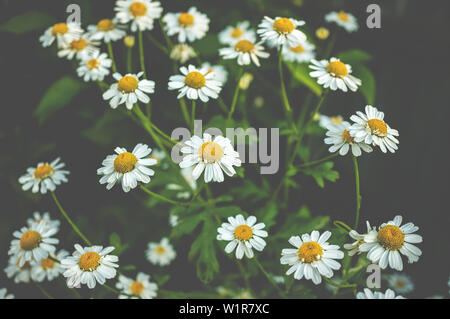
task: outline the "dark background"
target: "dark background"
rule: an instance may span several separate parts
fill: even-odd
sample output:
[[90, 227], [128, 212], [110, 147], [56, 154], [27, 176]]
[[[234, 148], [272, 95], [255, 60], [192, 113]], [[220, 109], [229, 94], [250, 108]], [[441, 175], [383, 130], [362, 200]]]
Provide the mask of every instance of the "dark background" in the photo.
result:
[[[401, 132], [399, 150], [394, 154], [384, 154], [378, 151], [360, 159], [362, 194], [361, 222], [368, 219], [375, 225], [390, 220], [397, 214], [419, 226], [424, 242], [418, 245], [424, 252], [418, 263], [406, 264], [404, 272], [412, 277], [416, 287], [411, 297], [422, 298], [437, 294], [448, 296], [449, 263], [448, 206], [449, 201], [448, 132], [450, 89], [449, 56], [450, 5], [448, 1], [425, 1], [415, 0], [375, 1], [382, 7], [382, 28], [371, 30], [365, 27], [366, 6], [374, 1], [303, 1], [302, 6], [286, 0], [261, 1], [257, 0], [239, 1], [163, 1], [164, 12], [183, 10], [192, 4], [211, 18], [209, 35], [216, 33], [232, 22], [247, 19], [256, 27], [263, 15], [275, 16], [278, 12], [305, 19], [311, 31], [325, 24], [323, 17], [328, 11], [344, 9], [358, 16], [360, 31], [351, 35], [343, 33], [337, 43], [335, 51], [359, 47], [375, 57], [368, 65], [375, 75], [377, 91], [374, 105], [386, 113], [386, 122]], [[152, 145], [145, 132], [126, 119], [111, 129], [112, 143], [99, 145], [83, 135], [109, 108], [94, 84], [89, 85], [66, 107], [40, 125], [33, 113], [46, 90], [54, 81], [66, 74], [74, 74], [71, 63], [56, 56], [56, 49], [43, 49], [38, 40], [44, 29], [22, 35], [0, 32], [0, 70], [2, 102], [0, 120], [0, 182], [1, 192], [0, 235], [0, 269], [7, 266], [7, 253], [13, 231], [22, 227], [33, 211], [51, 211], [51, 217], [61, 219], [62, 226], [58, 237], [63, 238], [61, 247], [69, 250], [78, 239], [73, 235], [63, 236], [71, 232], [66, 222], [60, 218], [51, 197], [22, 192], [17, 180], [29, 166], [61, 156], [70, 171], [69, 182], [58, 188], [57, 193], [64, 206], [93, 241], [107, 245], [109, 233], [116, 232], [132, 247], [121, 258], [121, 264], [136, 264], [139, 270], [150, 273], [173, 273], [167, 288], [185, 291], [202, 288], [191, 263], [185, 262], [190, 241], [179, 241], [175, 243], [178, 254], [176, 262], [166, 268], [153, 267], [145, 260], [144, 251], [148, 241], [157, 241], [169, 232], [166, 212], [149, 210], [142, 203], [144, 195], [137, 191], [126, 195], [118, 188], [109, 192], [99, 183], [96, 171], [104, 157], [118, 144], [131, 148], [139, 141]], [[314, 186], [303, 190], [299, 200], [313, 208], [315, 213], [352, 223], [354, 211], [354, 177], [350, 156], [335, 161], [341, 176], [337, 183], [328, 183], [324, 190]], [[66, 20], [65, 8], [70, 2], [81, 5], [83, 27], [113, 14], [114, 1], [2, 1], [0, 8], [0, 24], [14, 16], [30, 10], [45, 12], [59, 20]], [[155, 122], [168, 132], [183, 123], [174, 94], [165, 89], [167, 79], [173, 72], [168, 60], [149, 44], [146, 48], [150, 77], [157, 82], [156, 94], [152, 96]], [[256, 128], [273, 113], [282, 118], [276, 94], [273, 102], [256, 79], [248, 94], [252, 96], [264, 95], [267, 101], [260, 111], [248, 103], [247, 111]], [[346, 117], [365, 106], [364, 101], [359, 94], [335, 94], [324, 106], [324, 114], [341, 114]], [[0, 271], [0, 288], [5, 286], [18, 297], [41, 297], [38, 290], [30, 284], [27, 290], [24, 284], [16, 285]], [[264, 69], [265, 77], [277, 87], [276, 60], [272, 57]], [[59, 289], [48, 286], [58, 297], [70, 297], [61, 280]], [[234, 84], [232, 75], [224, 91], [224, 100], [230, 101]], [[300, 105], [304, 92], [298, 91], [299, 102], [292, 96], [293, 104]], [[204, 113], [205, 118], [216, 112], [210, 106]], [[213, 191], [219, 194], [224, 186], [214, 185]], [[153, 32], [157, 38], [163, 40], [157, 27]], [[272, 178], [275, 186], [281, 174]], [[115, 56], [121, 56], [119, 46]]]

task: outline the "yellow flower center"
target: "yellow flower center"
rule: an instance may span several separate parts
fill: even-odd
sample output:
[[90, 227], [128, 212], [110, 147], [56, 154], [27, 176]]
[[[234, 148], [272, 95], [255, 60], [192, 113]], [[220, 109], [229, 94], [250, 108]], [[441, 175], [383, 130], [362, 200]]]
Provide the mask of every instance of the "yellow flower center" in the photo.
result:
[[141, 2], [137, 1], [132, 3], [129, 8], [130, 13], [135, 17], [138, 17], [143, 16], [146, 14], [147, 10], [147, 8], [145, 4]]
[[140, 296], [143, 290], [144, 290], [144, 285], [140, 282], [138, 281], [134, 281], [130, 286], [130, 290], [133, 295], [135, 295]]
[[110, 31], [114, 29], [115, 28], [115, 24], [112, 20], [108, 19], [103, 19], [99, 21], [97, 25], [97, 29], [100, 31]]
[[241, 37], [244, 33], [245, 32], [241, 29], [239, 28], [235, 28], [232, 30], [231, 37], [233, 38], [237, 38]]
[[340, 11], [337, 15], [340, 20], [346, 22], [350, 19], [349, 18], [348, 14], [342, 11]]
[[331, 117], [330, 119], [333, 123], [338, 124], [342, 123], [343, 121], [342, 117], [336, 116]]
[[255, 46], [251, 41], [245, 40], [241, 40], [237, 42], [234, 47], [235, 51], [247, 53], [251, 51], [255, 48]]
[[224, 151], [221, 146], [214, 142], [205, 142], [207, 143], [203, 143], [201, 147], [198, 151], [202, 161], [206, 161], [208, 163], [213, 163], [221, 159], [224, 154]]
[[329, 31], [327, 28], [322, 27], [316, 30], [316, 35], [319, 39], [323, 40], [327, 38], [328, 38], [330, 32]]
[[93, 58], [86, 62], [86, 64], [91, 70], [94, 69], [99, 68], [97, 67], [101, 64], [100, 63], [97, 59]]
[[395, 283], [395, 286], [398, 288], [404, 288], [406, 286], [406, 282], [402, 279], [397, 279]]
[[37, 167], [34, 172], [34, 177], [41, 180], [53, 175], [54, 171], [53, 167], [48, 164], [42, 164]]
[[400, 249], [403, 245], [404, 241], [404, 234], [400, 229], [400, 228], [394, 225], [387, 225], [383, 227], [378, 231], [378, 241], [385, 249], [390, 250], [396, 250]]
[[166, 253], [166, 249], [161, 245], [159, 245], [155, 247], [155, 252], [159, 255], [164, 255]]
[[88, 42], [84, 39], [78, 39], [80, 40], [75, 40], [71, 42], [71, 46], [72, 50], [76, 51], [80, 51], [86, 48], [88, 44]]
[[377, 119], [369, 119], [367, 123], [372, 132], [373, 133], [381, 135], [386, 135], [387, 133], [387, 125], [384, 121]]
[[343, 62], [339, 61], [332, 61], [334, 62], [330, 62], [326, 67], [327, 72], [333, 74], [337, 77], [342, 77], [347, 75], [348, 73], [348, 72], [347, 68]]
[[42, 238], [39, 232], [32, 230], [28, 230], [30, 231], [27, 231], [21, 236], [20, 241], [20, 248], [26, 251], [30, 251], [34, 249], [39, 246], [40, 243]]
[[191, 26], [194, 22], [194, 16], [188, 13], [181, 13], [178, 18], [178, 22], [182, 27], [186, 27]]
[[298, 257], [302, 262], [307, 263], [311, 263], [320, 259], [323, 254], [323, 250], [322, 247], [316, 242], [312, 241], [310, 242], [304, 242], [300, 247], [298, 250]]
[[278, 32], [278, 33], [287, 34], [292, 32], [295, 28], [294, 24], [293, 23], [290, 19], [286, 18], [280, 18], [276, 20], [275, 20], [273, 24], [273, 26], [274, 30]]
[[114, 167], [115, 171], [124, 174], [133, 170], [137, 162], [137, 159], [135, 155], [129, 152], [125, 152], [118, 155], [114, 161]]
[[41, 267], [45, 270], [52, 269], [54, 267], [55, 263], [56, 262], [49, 258], [44, 258], [43, 260], [42, 258]]
[[53, 26], [51, 31], [52, 35], [61, 35], [67, 33], [69, 29], [67, 24], [65, 23], [58, 23]]
[[297, 53], [301, 53], [305, 51], [305, 48], [304, 50], [303, 46], [299, 45], [295, 47], [290, 47], [290, 50], [293, 52]]
[[98, 253], [94, 252], [85, 252], [80, 258], [78, 264], [81, 270], [86, 271], [93, 271], [100, 265], [100, 261], [101, 257]]
[[185, 84], [192, 88], [196, 89], [200, 89], [201, 88], [205, 85], [206, 81], [206, 80], [203, 74], [197, 71], [193, 71], [186, 75], [185, 80], [184, 79]]
[[138, 85], [138, 80], [133, 76], [128, 75], [121, 78], [118, 83], [118, 90], [122, 92], [123, 93], [129, 93], [133, 92], [137, 89]]
[[253, 232], [250, 226], [246, 225], [239, 225], [239, 226], [235, 228], [234, 233], [235, 238], [242, 241], [246, 241], [250, 239], [253, 235]]
[[135, 42], [135, 37], [130, 35], [128, 36], [126, 36], [123, 40], [125, 45], [130, 48], [134, 46]]
[[342, 134], [342, 136], [343, 140], [347, 143], [353, 143], [354, 139], [350, 134], [348, 130], [344, 130]]

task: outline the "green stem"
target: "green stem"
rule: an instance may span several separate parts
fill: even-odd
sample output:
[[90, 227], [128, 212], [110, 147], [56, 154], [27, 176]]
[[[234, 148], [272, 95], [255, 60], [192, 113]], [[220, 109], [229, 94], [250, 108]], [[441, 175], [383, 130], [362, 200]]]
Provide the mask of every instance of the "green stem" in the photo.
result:
[[256, 259], [256, 256], [253, 258], [256, 264], [261, 271], [266, 277], [268, 280], [275, 288], [278, 292], [281, 297], [286, 298], [286, 296], [285, 294], [280, 287], [276, 283], [273, 279], [264, 268], [257, 258]]
[[163, 24], [161, 20], [162, 19], [158, 19], [160, 26], [162, 32], [166, 41], [168, 49], [170, 50], [168, 51], [171, 51], [173, 47], [173, 44], [166, 32], [165, 32]]
[[130, 73], [132, 72], [132, 48], [130, 47], [128, 48], [127, 49], [127, 64], [126, 62], [127, 68], [127, 72]]
[[218, 103], [220, 108], [226, 113], [224, 114], [228, 114], [229, 111], [222, 98], [219, 96], [217, 100]]
[[163, 45], [155, 38], [148, 32], [146, 34], [149, 40], [158, 48], [167, 55], [170, 55], [170, 53], [168, 49]]
[[349, 232], [353, 229], [345, 223], [341, 221], [334, 221], [333, 224], [338, 227], [348, 232]]
[[79, 229], [76, 225], [70, 218], [65, 211], [57, 198], [54, 192], [52, 191], [51, 193], [52, 197], [56, 204], [62, 214], [72, 227], [75, 232], [84, 240], [84, 242], [90, 246], [92, 246], [92, 244], [87, 238]]
[[329, 59], [329, 57], [333, 49], [337, 39], [337, 35], [338, 31], [339, 30], [335, 29], [329, 42], [328, 45], [324, 51], [323, 56], [325, 59]]
[[35, 282], [35, 284], [42, 293], [49, 299], [56, 299], [48, 293], [41, 285]]
[[325, 281], [329, 284], [336, 287], [341, 288], [346, 288], [355, 287], [358, 285], [354, 284], [339, 284], [334, 281], [330, 279], [325, 277]]
[[175, 205], [182, 206], [188, 206], [192, 203], [190, 201], [185, 203], [172, 200], [164, 196], [151, 191], [147, 188], [145, 186], [141, 185], [140, 188], [145, 192], [150, 195], [159, 199]]
[[191, 122], [188, 110], [187, 111], [187, 106], [185, 101], [184, 98], [180, 98], [179, 101], [181, 108], [184, 119], [186, 123], [192, 130], [193, 128], [193, 127], [191, 128]]
[[228, 112], [227, 122], [231, 119], [236, 107], [237, 101], [238, 96], [240, 87], [239, 88], [239, 83], [243, 73], [244, 68], [241, 68], [238, 75], [235, 89], [231, 106], [229, 113]]
[[357, 229], [359, 221], [360, 213], [361, 200], [360, 189], [359, 170], [358, 166], [357, 159], [354, 155], [353, 158], [355, 175], [356, 195], [356, 215], [354, 229]]
[[235, 259], [236, 263], [238, 267], [242, 277], [243, 277], [246, 288], [252, 295], [252, 296], [257, 297], [252, 288], [251, 287], [249, 280], [248, 275], [245, 271], [245, 270], [242, 264], [241, 260]]
[[109, 56], [112, 61], [112, 69], [114, 73], [117, 72], [117, 68], [114, 57], [113, 50], [112, 46], [111, 41], [107, 43], [107, 47]]
[[284, 81], [283, 68], [283, 63], [282, 56], [281, 52], [282, 48], [281, 45], [278, 53], [279, 57], [278, 66], [280, 78], [281, 86], [281, 90], [282, 98], [286, 112], [291, 113], [292, 109], [289, 102], [288, 98]]
[[143, 41], [143, 37], [142, 32], [140, 29], [138, 33], [139, 43], [139, 47], [140, 63], [141, 69], [144, 74], [144, 78], [147, 79], [147, 74], [145, 66], [144, 54]]
[[323, 162], [333, 158], [337, 156], [338, 154], [339, 153], [334, 153], [332, 154], [320, 159], [308, 162], [301, 164], [300, 167], [307, 167], [315, 165]]
[[196, 106], [196, 100], [192, 100], [192, 113], [191, 118], [192, 128], [192, 132], [194, 129], [195, 116]]

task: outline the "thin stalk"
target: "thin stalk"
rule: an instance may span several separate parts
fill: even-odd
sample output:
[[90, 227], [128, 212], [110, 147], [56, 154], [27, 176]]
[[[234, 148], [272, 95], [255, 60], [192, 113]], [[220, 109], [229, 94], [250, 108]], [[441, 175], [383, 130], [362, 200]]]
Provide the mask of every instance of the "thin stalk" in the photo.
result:
[[132, 49], [130, 46], [127, 50], [127, 59], [126, 57], [127, 61], [126, 64], [127, 68], [127, 72], [130, 73], [132, 72]]
[[333, 158], [339, 155], [339, 153], [334, 153], [332, 154], [320, 159], [308, 162], [301, 164], [300, 167], [307, 167], [315, 165], [323, 162]]
[[142, 32], [140, 29], [138, 33], [139, 43], [139, 47], [140, 63], [141, 69], [144, 74], [144, 78], [147, 79], [147, 74], [145, 64], [144, 52], [143, 43], [143, 37]]
[[172, 200], [162, 195], [156, 193], [152, 191], [145, 187], [146, 186], [141, 185], [140, 188], [145, 192], [150, 195], [159, 199], [175, 205], [182, 206], [189, 206], [191, 202], [190, 201], [185, 203]]
[[163, 45], [155, 38], [148, 32], [146, 34], [148, 39], [159, 49], [167, 55], [170, 55], [170, 53], [168, 49]]
[[255, 257], [253, 258], [256, 264], [261, 271], [266, 277], [268, 280], [274, 287], [278, 292], [281, 297], [286, 298], [286, 296], [282, 289], [276, 283], [273, 279], [264, 268], [257, 258]]
[[117, 67], [115, 62], [113, 50], [112, 46], [111, 41], [107, 43], [107, 47], [109, 56], [112, 62], [112, 69], [114, 73], [117, 72]]
[[234, 92], [233, 98], [230, 110], [228, 114], [227, 121], [231, 120], [233, 114], [235, 110], [240, 87], [239, 86], [240, 79], [242, 76], [243, 72], [243, 68], [241, 68], [238, 75], [237, 80], [236, 86]]
[[189, 128], [194, 129], [193, 128], [193, 127], [191, 128], [191, 122], [188, 110], [187, 111], [187, 106], [185, 101], [184, 98], [180, 98], [179, 101], [181, 108], [184, 119]]
[[42, 293], [49, 299], [56, 299], [48, 293], [41, 285], [35, 282], [35, 284]]
[[354, 168], [355, 174], [355, 178], [356, 198], [356, 213], [354, 229], [357, 229], [359, 221], [360, 213], [361, 200], [360, 189], [359, 169], [358, 166], [357, 159], [354, 155], [353, 157]]
[[196, 100], [192, 100], [192, 107], [191, 111], [192, 111], [191, 119], [192, 127], [192, 132], [194, 129], [195, 114], [196, 110]]
[[338, 227], [348, 232], [349, 232], [353, 229], [345, 223], [341, 221], [334, 221], [333, 224]]

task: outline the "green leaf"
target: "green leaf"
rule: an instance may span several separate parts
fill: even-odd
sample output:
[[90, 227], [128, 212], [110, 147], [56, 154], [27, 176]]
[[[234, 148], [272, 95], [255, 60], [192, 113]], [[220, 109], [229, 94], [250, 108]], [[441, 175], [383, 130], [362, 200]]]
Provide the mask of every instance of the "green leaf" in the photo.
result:
[[296, 80], [308, 87], [312, 92], [318, 96], [322, 95], [322, 87], [318, 84], [317, 84], [316, 80], [310, 77], [309, 74], [311, 71], [308, 66], [307, 64], [294, 64], [287, 62], [285, 62], [288, 68], [291, 72]]
[[365, 256], [360, 256], [355, 266], [349, 269], [347, 273], [343, 276], [343, 280], [345, 280], [347, 281], [360, 275], [365, 271], [370, 262]]
[[65, 106], [85, 87], [83, 83], [69, 76], [64, 76], [52, 84], [45, 93], [40, 102], [37, 108], [33, 114], [38, 117], [40, 124], [41, 124], [55, 112]]
[[112, 233], [109, 238], [110, 244], [110, 245], [115, 247], [117, 249], [121, 247], [121, 241], [120, 236], [116, 233]]
[[375, 100], [376, 87], [375, 78], [372, 72], [366, 67], [362, 65], [356, 64], [352, 66], [353, 69], [352, 74], [361, 80], [362, 84], [359, 90], [365, 98], [367, 103], [373, 105]]
[[0, 31], [10, 32], [16, 34], [21, 34], [35, 30], [40, 30], [54, 24], [55, 20], [50, 16], [46, 14], [39, 12], [34, 11], [30, 11], [13, 17], [0, 26]]
[[336, 171], [332, 169], [334, 165], [334, 163], [330, 161], [318, 165], [310, 168], [305, 168], [302, 170], [304, 174], [312, 176], [315, 180], [319, 187], [324, 188], [325, 184], [324, 180], [332, 181], [330, 182], [335, 182], [339, 177], [339, 173]]
[[369, 61], [372, 59], [372, 56], [368, 53], [359, 49], [351, 49], [353, 50], [348, 50], [338, 53], [337, 56], [339, 59], [345, 63], [351, 64], [353, 66], [354, 63], [361, 63]]
[[197, 226], [198, 226], [200, 222], [204, 220], [204, 213], [194, 215], [184, 218], [180, 219], [178, 224], [173, 228], [171, 233], [171, 237], [177, 238], [182, 236], [183, 235], [192, 233]]
[[120, 270], [125, 271], [131, 271], [136, 269], [136, 266], [134, 265], [125, 265], [123, 266], [122, 267], [121, 265]]

